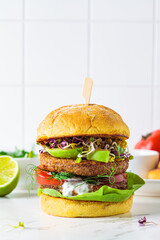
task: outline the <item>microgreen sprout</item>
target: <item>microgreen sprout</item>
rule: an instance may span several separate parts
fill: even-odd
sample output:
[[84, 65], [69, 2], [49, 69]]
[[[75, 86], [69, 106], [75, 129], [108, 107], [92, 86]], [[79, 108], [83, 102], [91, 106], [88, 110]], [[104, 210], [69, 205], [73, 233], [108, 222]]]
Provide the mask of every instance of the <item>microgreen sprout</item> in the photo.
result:
[[[86, 158], [88, 155], [96, 150], [102, 149], [103, 150], [108, 150], [110, 154], [109, 154], [111, 162], [115, 160], [123, 160], [127, 159], [129, 160], [133, 159], [133, 157], [129, 152], [126, 141], [119, 138], [103, 137], [83, 136], [85, 137], [67, 137], [63, 138], [55, 139], [52, 138], [46, 141], [41, 142], [40, 144], [42, 145], [44, 149], [47, 147], [50, 149], [54, 148], [67, 149], [81, 148], [81, 150], [78, 155], [78, 157], [81, 157]], [[77, 162], [78, 164], [78, 159]]]
[[23, 227], [21, 228], [25, 229], [24, 222], [23, 220], [23, 222], [19, 221], [19, 224], [17, 226], [9, 225], [10, 226], [16, 229], [16, 228]]
[[138, 221], [138, 222], [140, 226], [144, 226], [146, 223], [146, 217], [144, 217], [139, 220]]
[[148, 224], [160, 225], [160, 224], [158, 224], [152, 221], [148, 222], [145, 216], [143, 217], [139, 220], [138, 221], [138, 222], [140, 226], [144, 226]]

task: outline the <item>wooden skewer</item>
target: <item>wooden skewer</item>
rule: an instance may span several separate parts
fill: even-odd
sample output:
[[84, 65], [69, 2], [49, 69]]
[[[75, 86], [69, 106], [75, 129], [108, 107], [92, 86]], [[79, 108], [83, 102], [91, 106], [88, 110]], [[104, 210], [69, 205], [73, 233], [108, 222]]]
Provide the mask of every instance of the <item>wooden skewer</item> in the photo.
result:
[[85, 104], [89, 104], [90, 103], [91, 91], [92, 93], [93, 80], [90, 78], [88, 78], [86, 77], [84, 82], [82, 96], [83, 96], [85, 100]]

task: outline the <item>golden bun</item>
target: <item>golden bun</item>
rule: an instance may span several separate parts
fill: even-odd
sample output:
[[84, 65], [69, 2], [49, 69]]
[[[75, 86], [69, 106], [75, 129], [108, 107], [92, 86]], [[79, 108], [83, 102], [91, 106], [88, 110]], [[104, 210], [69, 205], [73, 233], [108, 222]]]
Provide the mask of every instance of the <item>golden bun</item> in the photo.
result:
[[129, 138], [129, 128], [124, 122], [120, 115], [113, 110], [104, 106], [95, 104], [91, 104], [87, 105], [83, 104], [75, 105], [64, 106], [55, 110], [48, 114], [44, 120], [40, 124], [37, 130], [37, 142], [42, 142], [40, 141], [46, 140], [50, 138], [69, 137], [76, 136], [90, 136], [97, 135], [101, 136], [105, 135], [114, 136], [118, 136], [126, 138]]
[[158, 164], [158, 168], [160, 168], [160, 161]]
[[155, 179], [160, 180], [160, 168], [156, 169], [149, 171], [148, 175], [148, 179]]
[[128, 199], [122, 202], [117, 202], [111, 203], [107, 202], [89, 201], [81, 201], [71, 200], [60, 198], [52, 197], [48, 195], [41, 193], [40, 198], [40, 202], [42, 211], [50, 215], [62, 217], [68, 217], [72, 218], [79, 217], [102, 217], [109, 216], [126, 213], [127, 212], [131, 209], [133, 200], [133, 196], [132, 196]]

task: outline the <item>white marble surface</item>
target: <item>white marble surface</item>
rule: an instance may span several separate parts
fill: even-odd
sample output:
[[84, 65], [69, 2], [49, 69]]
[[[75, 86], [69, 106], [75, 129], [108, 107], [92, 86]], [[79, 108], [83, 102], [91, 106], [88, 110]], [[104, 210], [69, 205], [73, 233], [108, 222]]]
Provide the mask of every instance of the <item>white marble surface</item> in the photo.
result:
[[[31, 197], [28, 199], [28, 193], [24, 191], [25, 192], [14, 192], [6, 197], [0, 199], [0, 240], [7, 240], [18, 239], [22, 240], [43, 239], [67, 239], [71, 240], [73, 239], [94, 240], [119, 239], [117, 240], [125, 239], [129, 240], [142, 239], [148, 240], [153, 239], [160, 239], [160, 225], [148, 224], [145, 226], [139, 226], [138, 221], [141, 217], [146, 216], [147, 221], [153, 221], [156, 223], [160, 224], [160, 198], [152, 197], [143, 197], [135, 196], [132, 210], [129, 213], [113, 217], [99, 218], [90, 218], [86, 219], [78, 218], [74, 219], [49, 216], [40, 210], [39, 199], [36, 192], [32, 192]], [[18, 225], [18, 221], [24, 221], [25, 229], [20, 228], [14, 229], [8, 225]]]

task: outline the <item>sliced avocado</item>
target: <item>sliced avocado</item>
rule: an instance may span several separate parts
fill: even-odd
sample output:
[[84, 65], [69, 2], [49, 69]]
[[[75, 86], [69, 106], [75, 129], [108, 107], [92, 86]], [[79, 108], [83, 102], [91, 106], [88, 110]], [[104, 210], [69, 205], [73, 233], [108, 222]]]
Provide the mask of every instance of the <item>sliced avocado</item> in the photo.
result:
[[64, 149], [54, 148], [52, 149], [46, 148], [46, 151], [51, 155], [58, 158], [67, 158], [76, 159], [78, 154], [82, 152], [82, 149], [80, 148], [68, 149]]
[[109, 160], [109, 151], [107, 150], [96, 150], [92, 153], [91, 153], [87, 156], [87, 160], [92, 160], [102, 162], [106, 162], [106, 164]]

